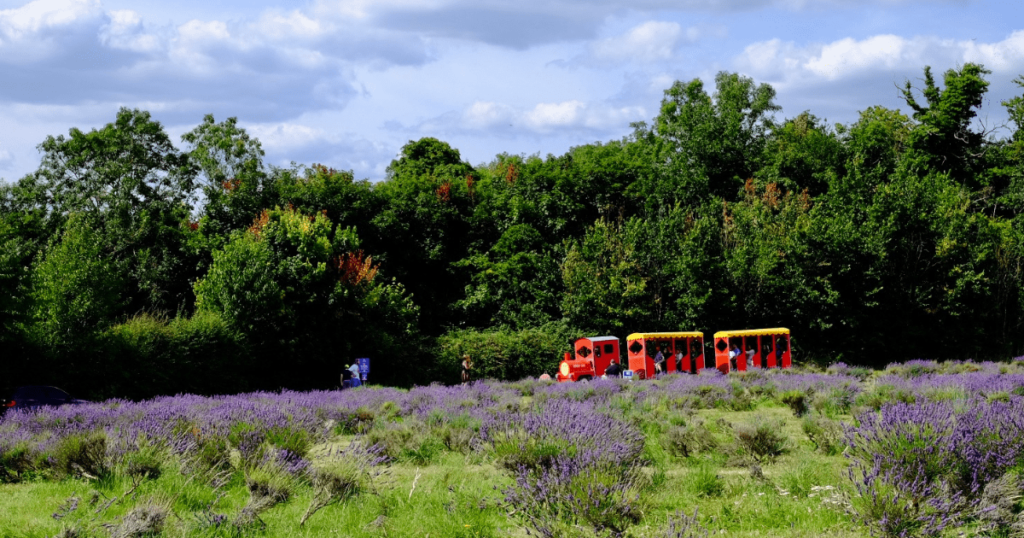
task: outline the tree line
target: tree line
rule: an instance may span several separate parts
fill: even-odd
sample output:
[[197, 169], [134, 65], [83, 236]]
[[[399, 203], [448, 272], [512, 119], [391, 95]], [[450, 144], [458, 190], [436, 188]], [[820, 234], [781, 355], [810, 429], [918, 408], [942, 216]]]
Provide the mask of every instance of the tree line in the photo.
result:
[[1024, 351], [1024, 96], [1002, 102], [1011, 119], [1003, 132], [988, 132], [976, 121], [988, 84], [983, 66], [970, 64], [944, 72], [939, 82], [926, 67], [923, 88], [903, 87], [907, 113], [878, 106], [863, 110], [855, 123], [831, 125], [807, 112], [782, 121], [772, 87], [734, 73], [719, 73], [711, 90], [698, 79], [667, 88], [658, 115], [621, 140], [577, 146], [558, 156], [500, 154], [487, 164], [471, 166], [449, 144], [431, 137], [409, 142], [376, 184], [324, 165], [278, 167], [265, 164], [262, 146], [231, 118], [218, 122], [209, 115], [177, 145], [146, 111], [124, 109], [104, 128], [44, 139], [38, 170], [0, 188], [0, 344], [4, 385], [52, 382], [89, 397], [139, 397], [178, 392], [217, 393], [264, 389], [333, 387], [343, 364], [368, 355], [375, 382], [403, 385], [454, 381], [462, 353], [472, 354], [480, 375], [509, 378], [553, 372], [571, 337], [596, 334], [782, 326], [792, 328], [797, 360], [878, 366], [911, 358], [964, 359], [1008, 358]]

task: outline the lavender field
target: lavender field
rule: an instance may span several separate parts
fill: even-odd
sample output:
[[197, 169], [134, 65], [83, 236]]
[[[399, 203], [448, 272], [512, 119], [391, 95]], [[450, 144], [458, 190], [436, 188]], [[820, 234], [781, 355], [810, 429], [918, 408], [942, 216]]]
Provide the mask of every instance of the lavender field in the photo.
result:
[[1024, 536], [1019, 473], [1024, 462], [1024, 364], [914, 361], [874, 371], [837, 364], [824, 371], [782, 371], [670, 376], [651, 382], [600, 381], [578, 384], [476, 382], [466, 386], [432, 386], [403, 390], [367, 387], [347, 391], [259, 393], [212, 397], [182, 395], [139, 402], [117, 401], [7, 414], [0, 424], [0, 536], [548, 536], [688, 537], [693, 536]]

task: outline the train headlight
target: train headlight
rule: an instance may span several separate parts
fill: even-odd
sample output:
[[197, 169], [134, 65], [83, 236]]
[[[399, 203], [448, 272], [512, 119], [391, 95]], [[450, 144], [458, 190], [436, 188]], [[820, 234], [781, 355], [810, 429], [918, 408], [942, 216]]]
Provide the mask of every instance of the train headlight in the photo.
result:
[[560, 370], [559, 370], [562, 377], [569, 377], [570, 372], [570, 368], [567, 362], [562, 362], [560, 366]]

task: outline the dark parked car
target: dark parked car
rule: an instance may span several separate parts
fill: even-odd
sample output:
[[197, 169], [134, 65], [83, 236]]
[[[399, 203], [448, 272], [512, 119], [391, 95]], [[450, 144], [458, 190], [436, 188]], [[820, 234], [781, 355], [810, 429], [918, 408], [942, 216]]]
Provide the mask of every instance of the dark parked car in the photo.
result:
[[68, 404], [77, 404], [86, 403], [86, 401], [74, 398], [59, 388], [47, 386], [23, 386], [15, 388], [5, 399], [0, 399], [0, 414], [9, 409], [32, 409], [44, 406], [58, 406]]

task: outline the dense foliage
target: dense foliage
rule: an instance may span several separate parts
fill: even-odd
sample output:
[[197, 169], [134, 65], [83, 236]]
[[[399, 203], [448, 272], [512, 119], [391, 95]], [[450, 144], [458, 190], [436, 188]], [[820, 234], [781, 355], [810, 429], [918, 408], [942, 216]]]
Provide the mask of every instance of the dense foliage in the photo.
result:
[[157, 393], [334, 387], [341, 367], [359, 355], [373, 357], [373, 380], [386, 383], [453, 381], [459, 353], [471, 353], [481, 373], [506, 378], [554, 372], [560, 341], [582, 334], [784, 326], [792, 328], [798, 360], [839, 361], [868, 366], [912, 358], [1004, 358], [1024, 351], [1024, 96], [1003, 102], [1011, 120], [1006, 131], [987, 132], [976, 122], [988, 84], [984, 67], [970, 63], [936, 77], [926, 68], [923, 88], [904, 88], [909, 113], [871, 106], [851, 125], [830, 125], [808, 112], [780, 120], [773, 88], [736, 74], [721, 73], [710, 90], [697, 79], [668, 88], [658, 116], [622, 140], [578, 146], [559, 156], [498, 155], [492, 162], [472, 167], [449, 145], [431, 137], [408, 143], [377, 184], [322, 165], [266, 166], [260, 144], [236, 123], [207, 117], [175, 147], [161, 124], [144, 111], [124, 109], [104, 128], [45, 139], [38, 171], [0, 187], [0, 341], [4, 349], [3, 384], [54, 383], [86, 396], [146, 397]]

